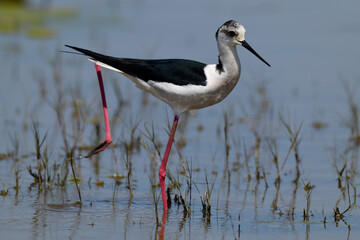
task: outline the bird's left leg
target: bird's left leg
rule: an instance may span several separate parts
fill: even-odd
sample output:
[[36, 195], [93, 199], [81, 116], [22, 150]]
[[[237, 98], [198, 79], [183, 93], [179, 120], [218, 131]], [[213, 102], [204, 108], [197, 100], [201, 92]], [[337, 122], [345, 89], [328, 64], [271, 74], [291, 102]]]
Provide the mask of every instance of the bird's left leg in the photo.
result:
[[85, 158], [87, 158], [104, 150], [111, 144], [112, 140], [110, 126], [107, 106], [105, 93], [101, 72], [101, 67], [95, 63], [94, 62], [97, 74], [102, 100], [103, 108], [105, 123], [106, 133], [105, 140], [86, 155]]
[[165, 185], [166, 169], [167, 162], [170, 152], [171, 148], [174, 138], [178, 122], [179, 118], [179, 116], [177, 115], [175, 115], [172, 127], [167, 145], [162, 163], [160, 167], [159, 173], [159, 177], [161, 189], [162, 196], [163, 206], [164, 211], [166, 212], [168, 208], [167, 207], [167, 202]]

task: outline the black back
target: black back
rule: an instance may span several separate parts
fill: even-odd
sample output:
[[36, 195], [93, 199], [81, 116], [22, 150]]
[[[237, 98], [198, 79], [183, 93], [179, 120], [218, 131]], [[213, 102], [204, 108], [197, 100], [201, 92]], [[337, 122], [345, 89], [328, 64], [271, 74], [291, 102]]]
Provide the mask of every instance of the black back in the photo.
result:
[[93, 59], [108, 65], [123, 72], [147, 82], [150, 80], [157, 82], [167, 82], [182, 86], [192, 84], [206, 86], [206, 77], [204, 71], [206, 64], [192, 60], [178, 59], [145, 60], [141, 59], [119, 58], [104, 55], [84, 49], [67, 45], [64, 45], [92, 58]]

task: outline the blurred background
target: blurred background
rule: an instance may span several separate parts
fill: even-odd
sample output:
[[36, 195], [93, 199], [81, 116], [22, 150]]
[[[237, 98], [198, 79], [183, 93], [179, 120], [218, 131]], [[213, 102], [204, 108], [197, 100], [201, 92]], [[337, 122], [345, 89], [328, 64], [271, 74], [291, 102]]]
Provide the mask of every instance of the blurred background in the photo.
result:
[[[143, 146], [148, 144], [151, 153], [157, 151], [143, 134], [152, 126], [156, 135], [156, 141], [162, 154], [167, 136], [167, 116], [171, 116], [171, 110], [165, 104], [136, 88], [129, 80], [117, 73], [105, 70], [103, 74], [114, 140], [114, 152], [107, 150], [95, 159], [77, 161], [86, 209], [63, 204], [77, 200], [77, 193], [73, 183], [69, 185], [66, 194], [45, 200], [35, 199], [28, 187], [34, 180], [26, 168], [37, 164], [34, 135], [38, 131], [46, 146], [50, 164], [60, 164], [63, 169], [67, 137], [69, 146], [76, 145], [76, 155], [84, 155], [89, 146], [97, 144], [97, 136], [104, 134], [100, 97], [94, 66], [82, 56], [65, 53], [67, 44], [114, 56], [136, 58], [185, 58], [207, 63], [217, 63], [218, 52], [215, 37], [216, 30], [226, 21], [232, 19], [241, 22], [246, 29], [246, 40], [272, 67], [268, 67], [243, 48], [238, 48], [242, 69], [240, 81], [231, 94], [220, 104], [188, 114], [181, 120], [180, 133], [176, 136], [181, 154], [198, 172], [195, 180], [201, 187], [207, 174], [215, 181], [213, 212], [210, 225], [202, 220], [198, 194], [194, 189], [195, 203], [193, 217], [179, 220], [182, 215], [174, 211], [167, 226], [167, 237], [189, 239], [199, 237], [213, 239], [233, 237], [237, 225], [232, 220], [242, 216], [242, 234], [257, 238], [272, 239], [268, 233], [281, 229], [277, 238], [287, 239], [289, 232], [298, 238], [346, 237], [350, 232], [346, 224], [338, 226], [335, 222], [326, 232], [321, 224], [314, 226], [310, 236], [309, 224], [294, 222], [302, 220], [302, 212], [306, 204], [303, 188], [308, 179], [315, 187], [312, 197], [314, 221], [322, 224], [324, 216], [333, 217], [333, 209], [341, 203], [344, 211], [349, 203], [342, 188], [337, 186], [338, 174], [342, 168], [349, 172], [351, 192], [355, 189], [359, 180], [358, 150], [359, 138], [358, 104], [359, 100], [360, 26], [360, 1], [317, 0], [300, 2], [279, 0], [270, 1], [228, 0], [221, 1], [107, 0], [50, 1], [42, 0], [0, 0], [0, 155], [0, 176], [3, 187], [10, 194], [3, 198], [4, 213], [0, 219], [0, 230], [9, 237], [32, 234], [33, 238], [77, 238], [106, 236], [113, 238], [119, 234], [125, 238], [158, 238], [149, 176], [152, 176], [149, 152]], [[116, 203], [121, 210], [115, 211], [110, 202], [117, 185], [106, 176], [117, 173], [113, 157], [118, 155], [120, 172], [127, 174], [123, 140], [131, 144], [136, 137], [139, 150], [134, 150], [132, 180], [135, 188], [134, 199], [128, 197], [128, 187], [121, 185]], [[272, 154], [277, 149], [280, 163], [288, 158], [283, 171], [282, 199], [275, 210], [269, 207], [279, 194], [273, 183], [277, 176]], [[359, 236], [359, 218], [356, 194], [350, 197], [356, 202], [347, 220], [352, 226], [351, 236]], [[301, 163], [296, 162], [296, 156], [292, 153], [287, 157], [288, 151], [294, 151], [293, 140], [295, 130], [300, 130], [299, 151]], [[286, 212], [290, 205], [295, 207], [296, 221], [282, 218], [278, 211]], [[21, 182], [20, 201], [12, 188], [17, 178], [14, 169], [20, 170]], [[174, 150], [169, 168], [172, 172], [180, 171], [179, 157]], [[260, 157], [251, 154], [257, 139], [261, 139]], [[104, 188], [88, 189], [87, 185], [100, 180], [105, 181]], [[35, 213], [48, 227], [35, 226], [31, 220]], [[225, 191], [223, 178], [231, 180], [231, 194], [221, 194]], [[15, 233], [9, 218], [13, 224], [24, 225], [24, 231]], [[262, 203], [253, 191], [260, 181]], [[265, 198], [263, 179], [268, 181], [270, 187]], [[295, 197], [285, 195], [294, 189], [302, 192]], [[297, 168], [299, 184], [291, 185]], [[91, 233], [87, 232], [89, 224], [94, 224]], [[249, 170], [252, 176], [251, 181], [246, 180]], [[154, 160], [156, 168], [160, 160], [159, 156]], [[225, 134], [224, 126], [229, 127], [229, 135]], [[256, 178], [256, 174], [263, 175], [262, 181]], [[136, 222], [133, 226], [126, 225], [130, 221]], [[188, 227], [177, 228], [182, 223]], [[245, 148], [250, 152], [249, 161]], [[126, 227], [119, 227], [124, 221]], [[298, 199], [294, 205], [291, 200]]]

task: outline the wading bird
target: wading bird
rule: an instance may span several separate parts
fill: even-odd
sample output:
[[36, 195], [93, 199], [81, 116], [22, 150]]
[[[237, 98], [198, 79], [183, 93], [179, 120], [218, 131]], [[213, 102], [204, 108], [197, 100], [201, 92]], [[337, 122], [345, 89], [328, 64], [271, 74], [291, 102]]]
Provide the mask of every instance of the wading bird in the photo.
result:
[[137, 87], [146, 91], [168, 104], [174, 110], [174, 120], [165, 152], [159, 171], [159, 177], [164, 211], [167, 211], [167, 205], [165, 183], [166, 167], [171, 148], [179, 118], [182, 113], [192, 109], [201, 109], [218, 103], [224, 99], [233, 89], [236, 85], [240, 77], [241, 67], [236, 48], [237, 45], [241, 45], [255, 55], [263, 62], [270, 67], [270, 66], [260, 55], [255, 52], [245, 40], [245, 29], [241, 24], [234, 20], [230, 20], [223, 24], [217, 31], [215, 35], [219, 51], [218, 64], [206, 64], [192, 60], [178, 59], [172, 59], [150, 60], [112, 57], [77, 47], [65, 45], [89, 57], [95, 64], [102, 98], [106, 130], [106, 136], [104, 141], [85, 157], [89, 157], [104, 150], [112, 141], [105, 97], [100, 67], [104, 67], [119, 72], [135, 83]]

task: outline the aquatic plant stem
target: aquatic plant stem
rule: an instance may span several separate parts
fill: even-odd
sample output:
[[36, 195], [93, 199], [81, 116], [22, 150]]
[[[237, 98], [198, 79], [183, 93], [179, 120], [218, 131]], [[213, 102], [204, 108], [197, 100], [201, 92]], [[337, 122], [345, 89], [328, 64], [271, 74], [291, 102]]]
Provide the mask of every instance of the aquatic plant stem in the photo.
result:
[[165, 186], [166, 168], [167, 162], [170, 152], [174, 138], [178, 122], [179, 118], [179, 116], [177, 115], [175, 115], [169, 138], [162, 163], [160, 167], [159, 173], [159, 177], [161, 189], [163, 205], [164, 212], [168, 211], [167, 204], [166, 191]]
[[89, 158], [93, 155], [105, 150], [111, 143], [112, 141], [110, 126], [107, 107], [106, 98], [101, 72], [101, 67], [95, 63], [94, 63], [97, 74], [102, 100], [104, 116], [106, 132], [105, 140], [86, 155], [85, 158]]
[[80, 204], [82, 204], [82, 199], [80, 190], [79, 186], [75, 172], [73, 161], [73, 152], [70, 152], [69, 154], [70, 163], [73, 175], [77, 190], [79, 198]]

